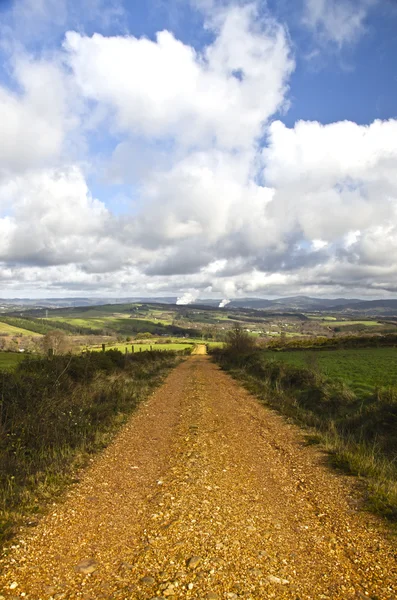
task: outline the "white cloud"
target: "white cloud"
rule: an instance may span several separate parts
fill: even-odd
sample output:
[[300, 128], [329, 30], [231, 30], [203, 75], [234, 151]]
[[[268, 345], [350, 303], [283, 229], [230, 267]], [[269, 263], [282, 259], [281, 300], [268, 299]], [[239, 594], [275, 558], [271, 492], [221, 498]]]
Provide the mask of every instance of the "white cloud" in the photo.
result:
[[0, 155], [0, 175], [5, 172], [22, 171], [33, 166], [37, 166], [56, 161], [62, 151], [63, 143], [67, 132], [76, 122], [69, 112], [69, 108], [66, 104], [66, 82], [64, 76], [55, 63], [43, 61], [33, 61], [26, 58], [19, 58], [16, 63], [14, 75], [16, 83], [21, 91], [12, 91], [3, 85], [0, 89], [1, 134]]
[[[270, 19], [260, 20], [254, 6], [230, 6], [207, 14], [214, 41], [199, 52], [163, 30], [154, 41], [130, 36], [109, 37], [69, 32], [63, 49], [50, 59], [34, 59], [19, 51], [13, 61], [16, 90], [0, 86], [0, 108], [3, 116], [0, 152], [0, 277], [4, 290], [36, 290], [53, 295], [67, 291], [127, 295], [176, 293], [185, 300], [213, 293], [225, 298], [246, 294], [369, 292], [394, 289], [397, 272], [396, 248], [397, 232], [397, 120], [377, 121], [366, 127], [348, 121], [325, 125], [315, 122], [298, 122], [292, 129], [270, 118], [287, 104], [288, 79], [294, 67], [286, 31]], [[359, 9], [354, 19], [347, 1], [340, 5], [311, 0], [311, 26], [340, 45], [357, 37], [366, 16]], [[93, 165], [108, 163], [104, 176], [126, 187], [120, 192], [126, 197], [130, 184], [135, 195], [130, 212], [119, 217], [91, 193], [87, 181], [100, 179]], [[79, 162], [84, 135], [93, 148], [98, 138], [103, 144], [97, 152]], [[55, 6], [48, 0], [36, 7]], [[70, 12], [59, 19], [69, 22]], [[100, 3], [92, 0], [94, 13]], [[20, 7], [34, 6], [26, 0]], [[267, 145], [262, 150], [263, 134]]]
[[327, 42], [332, 42], [341, 47], [345, 44], [355, 43], [366, 31], [365, 21], [370, 9], [378, 0], [304, 0], [304, 24], [316, 34], [320, 40]]
[[5, 234], [3, 238], [1, 260], [11, 263], [39, 265], [64, 264], [75, 262], [84, 263], [92, 257], [103, 259], [114, 244], [106, 235], [106, 228], [110, 219], [109, 214], [102, 203], [92, 198], [79, 168], [70, 168], [66, 170], [36, 170], [9, 179], [0, 186], [0, 206], [9, 213], [0, 220], [0, 227]]
[[370, 126], [362, 126], [349, 122], [341, 122], [324, 126], [316, 122], [298, 122], [293, 129], [289, 129], [280, 122], [273, 123], [270, 128], [268, 147], [264, 152], [266, 182], [277, 190], [275, 198], [275, 210], [280, 217], [283, 212], [295, 220], [307, 238], [333, 241], [353, 230], [360, 230], [395, 219], [397, 194], [397, 148], [395, 142], [397, 134], [397, 120], [373, 122]]
[[259, 25], [253, 7], [233, 7], [227, 12], [216, 40], [201, 53], [175, 39], [171, 32], [163, 31], [158, 34], [155, 42], [142, 38], [93, 36], [89, 38], [75, 32], [69, 32], [66, 37], [65, 48], [69, 55], [69, 62], [82, 93], [87, 98], [107, 107], [119, 131], [131, 135], [137, 134], [157, 138], [171, 137], [180, 145], [220, 146], [224, 148], [250, 147], [255, 139], [261, 135], [266, 120], [283, 104], [287, 79], [293, 67], [285, 32], [281, 27], [269, 22]]

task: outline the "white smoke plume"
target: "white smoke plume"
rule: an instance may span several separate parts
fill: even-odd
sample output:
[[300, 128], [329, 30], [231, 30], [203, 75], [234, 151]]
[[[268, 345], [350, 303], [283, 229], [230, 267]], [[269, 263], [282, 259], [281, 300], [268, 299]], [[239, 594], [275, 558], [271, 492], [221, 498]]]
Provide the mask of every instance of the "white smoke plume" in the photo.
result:
[[226, 299], [224, 299], [220, 302], [219, 307], [219, 308], [223, 308], [230, 303], [230, 300]]
[[190, 291], [192, 292], [187, 292], [177, 299], [176, 304], [179, 305], [185, 305], [194, 303], [197, 299], [199, 295], [199, 293], [195, 291]]

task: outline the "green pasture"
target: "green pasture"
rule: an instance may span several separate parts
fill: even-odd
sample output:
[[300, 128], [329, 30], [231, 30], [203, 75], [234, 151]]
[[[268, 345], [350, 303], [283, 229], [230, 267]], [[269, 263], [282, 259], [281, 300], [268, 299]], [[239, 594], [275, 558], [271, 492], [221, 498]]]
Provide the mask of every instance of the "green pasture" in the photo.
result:
[[359, 397], [364, 398], [370, 394], [378, 387], [388, 387], [397, 385], [397, 348], [367, 348], [312, 351], [306, 350], [278, 352], [272, 351], [266, 351], [266, 357], [283, 361], [296, 366], [318, 369], [330, 378], [338, 378], [344, 381]]
[[0, 352], [0, 370], [13, 371], [19, 363], [24, 357], [23, 353], [4, 352]]
[[[82, 327], [86, 328], [102, 330], [105, 326], [111, 327], [111, 323], [116, 319], [112, 317], [100, 317], [102, 318], [94, 317], [90, 318], [70, 317], [62, 317], [55, 316], [48, 319], [52, 321], [58, 321], [62, 323], [67, 323], [76, 327]], [[119, 316], [117, 320], [120, 318]]]
[[150, 321], [155, 325], [159, 324], [164, 325], [170, 325], [172, 324], [172, 320], [171, 318], [167, 319], [165, 318], [157, 317], [153, 315], [142, 316], [142, 317], [133, 315], [134, 320], [146, 321]]
[[31, 336], [37, 336], [41, 334], [39, 334], [22, 328], [16, 327], [0, 321], [0, 334], [14, 335]]
[[331, 316], [315, 315], [306, 315], [310, 320], [323, 321], [335, 321], [337, 320], [336, 317]]
[[98, 314], [90, 316], [52, 316], [48, 319], [53, 322], [66, 323], [77, 328], [86, 328], [99, 331], [106, 330], [111, 330], [123, 335], [133, 335], [138, 332], [152, 331], [158, 329], [162, 331], [166, 331], [166, 327], [173, 323], [170, 319], [131, 314], [115, 313], [116, 314], [98, 316]]
[[338, 319], [333, 316], [311, 315], [307, 315], [309, 320], [316, 321], [321, 325], [328, 326], [343, 326], [362, 325], [371, 327], [378, 326], [383, 326], [379, 321], [371, 320]]

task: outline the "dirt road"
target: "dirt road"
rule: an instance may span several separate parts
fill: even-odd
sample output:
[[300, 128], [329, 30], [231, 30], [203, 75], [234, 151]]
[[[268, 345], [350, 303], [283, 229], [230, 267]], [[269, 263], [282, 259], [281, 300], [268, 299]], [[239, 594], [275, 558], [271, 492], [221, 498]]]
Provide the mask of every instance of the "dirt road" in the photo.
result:
[[206, 355], [207, 353], [207, 349], [205, 344], [199, 344], [195, 346], [192, 352], [192, 355]]
[[0, 566], [0, 597], [39, 599], [153, 599], [285, 599], [304, 600], [365, 598], [382, 600], [396, 598], [397, 590], [396, 546], [376, 518], [361, 511], [351, 480], [329, 471], [323, 464], [324, 457], [315, 448], [306, 446], [299, 431], [279, 416], [263, 407], [204, 356], [194, 356], [182, 363], [132, 418], [114, 442], [92, 465], [69, 493], [64, 503], [56, 506], [35, 528], [24, 531]]

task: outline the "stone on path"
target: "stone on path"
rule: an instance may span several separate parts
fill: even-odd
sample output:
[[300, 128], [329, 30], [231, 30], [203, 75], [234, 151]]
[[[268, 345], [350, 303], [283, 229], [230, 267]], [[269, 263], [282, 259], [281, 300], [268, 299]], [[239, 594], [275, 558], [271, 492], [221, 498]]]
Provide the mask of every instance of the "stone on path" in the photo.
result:
[[280, 578], [269, 574], [268, 579], [271, 583], [274, 583], [284, 585], [288, 585], [289, 583], [289, 581], [285, 579]]
[[153, 577], [149, 576], [145, 576], [141, 580], [140, 579], [141, 583], [148, 585], [153, 585], [155, 583], [155, 579]]
[[88, 558], [80, 561], [73, 569], [77, 572], [85, 575], [90, 574], [97, 570], [98, 565], [96, 561], [92, 558]]
[[193, 556], [187, 560], [187, 567], [191, 569], [195, 569], [198, 566], [201, 561], [202, 560], [200, 556]]

